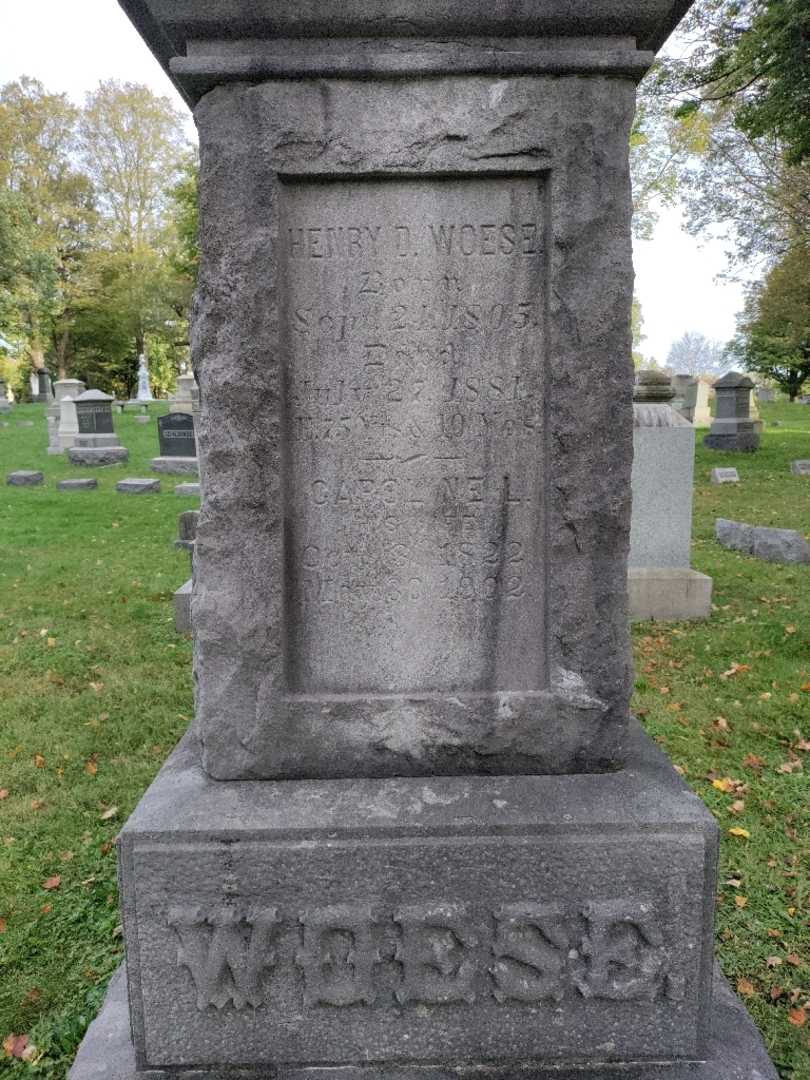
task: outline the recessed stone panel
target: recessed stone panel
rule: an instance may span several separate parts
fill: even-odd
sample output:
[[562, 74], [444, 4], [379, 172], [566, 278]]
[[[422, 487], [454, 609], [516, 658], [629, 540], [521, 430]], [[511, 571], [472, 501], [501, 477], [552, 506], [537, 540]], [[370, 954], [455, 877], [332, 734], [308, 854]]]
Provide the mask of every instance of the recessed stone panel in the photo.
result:
[[544, 366], [545, 272], [543, 179], [536, 177], [299, 182], [285, 184], [282, 236], [288, 285], [286, 400], [287, 475], [288, 681], [291, 690], [308, 693], [540, 690], [546, 679], [544, 627]]

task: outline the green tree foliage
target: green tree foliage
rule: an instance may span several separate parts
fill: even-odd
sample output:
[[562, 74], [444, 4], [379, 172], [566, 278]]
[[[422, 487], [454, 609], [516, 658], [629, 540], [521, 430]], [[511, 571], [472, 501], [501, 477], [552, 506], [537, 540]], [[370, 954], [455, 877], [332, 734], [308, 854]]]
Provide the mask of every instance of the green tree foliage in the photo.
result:
[[13, 346], [18, 359], [17, 388], [31, 363], [50, 362], [60, 373], [85, 377], [101, 388], [127, 395], [135, 385], [139, 352], [152, 351], [161, 364], [176, 365], [187, 355], [187, 318], [194, 275], [177, 214], [176, 187], [183, 182], [194, 184], [194, 163], [183, 132], [183, 118], [170, 103], [142, 86], [107, 81], [90, 94], [83, 109], [75, 108], [64, 95], [49, 94], [39, 82], [24, 78], [0, 88], [0, 332]]
[[801, 391], [803, 384], [810, 376], [810, 244], [794, 248], [770, 270], [763, 282], [750, 291], [745, 310], [740, 322], [737, 336], [731, 346], [732, 353], [738, 357], [747, 371], [757, 373], [774, 381], [786, 391], [792, 402]]

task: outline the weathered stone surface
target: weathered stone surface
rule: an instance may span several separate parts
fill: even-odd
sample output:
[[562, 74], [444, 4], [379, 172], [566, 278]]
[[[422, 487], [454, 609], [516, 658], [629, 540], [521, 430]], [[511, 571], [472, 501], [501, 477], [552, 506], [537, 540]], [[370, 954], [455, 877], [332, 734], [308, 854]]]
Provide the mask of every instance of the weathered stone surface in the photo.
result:
[[197, 458], [191, 457], [158, 457], [151, 460], [150, 467], [153, 471], [168, 475], [175, 474], [188, 474], [199, 475], [199, 467]]
[[660, 568], [630, 567], [628, 573], [629, 607], [631, 620], [683, 621], [708, 618], [711, 614], [712, 578], [688, 567]]
[[640, 404], [636, 401], [633, 407], [634, 416], [632, 482], [633, 501], [630, 536], [629, 568], [675, 567], [688, 568], [690, 563], [695, 439], [693, 427], [668, 404]]
[[473, 76], [456, 81], [330, 82], [327, 100], [315, 83], [219, 87], [199, 102], [203, 258], [192, 347], [202, 396], [199, 440], [207, 503], [196, 547], [200, 583], [195, 598], [197, 701], [206, 768], [219, 777], [599, 770], [621, 761], [630, 689], [626, 587], [632, 384], [628, 312], [632, 293], [626, 136], [633, 112], [633, 84], [619, 79], [516, 78], [499, 81]]
[[722, 546], [747, 553], [768, 561], [782, 563], [803, 563], [810, 562], [810, 546], [801, 534], [794, 530], [757, 526], [720, 518], [716, 522], [715, 532], [717, 540]]
[[[756, 1027], [720, 972], [715, 970], [711, 1011], [711, 1032], [705, 1064], [641, 1065], [631, 1071], [607, 1065], [587, 1070], [558, 1068], [552, 1070], [520, 1068], [520, 1074], [530, 1080], [670, 1080], [778, 1080], [778, 1075], [768, 1056]], [[68, 1080], [268, 1080], [267, 1069], [227, 1069], [137, 1070], [130, 1033], [126, 991], [126, 973], [123, 967], [113, 976], [101, 1015], [92, 1023]], [[306, 1067], [284, 1066], [273, 1070], [272, 1076], [278, 1080], [507, 1080], [517, 1075], [515, 1066], [467, 1069], [438, 1066], [408, 1067], [368, 1065], [355, 1067]]]
[[800, 460], [791, 461], [791, 474], [798, 476], [810, 476], [810, 460]]
[[27, 470], [18, 470], [7, 475], [6, 480], [7, 485], [16, 486], [37, 486], [42, 484], [44, 480], [44, 476], [41, 471]]
[[175, 630], [179, 633], [188, 633], [192, 631], [191, 610], [192, 588], [192, 579], [188, 579], [173, 595]]
[[703, 444], [712, 449], [731, 451], [754, 451], [759, 448], [762, 425], [761, 421], [751, 419], [750, 409], [754, 384], [748, 377], [732, 370], [714, 383], [716, 398], [716, 413], [709, 434], [704, 437]]
[[200, 512], [196, 510], [189, 510], [180, 514], [178, 518], [178, 538], [175, 542], [175, 547], [189, 550], [193, 550], [196, 538], [198, 523]]
[[59, 481], [57, 485], [58, 490], [67, 491], [90, 490], [98, 488], [98, 481], [94, 478], [80, 478], [76, 479], [72, 478]]
[[67, 450], [68, 459], [74, 465], [101, 466], [124, 463], [129, 460], [129, 451], [122, 446], [94, 447], [83, 447], [75, 445]]
[[737, 468], [727, 467], [720, 467], [711, 469], [711, 482], [714, 484], [738, 483], [740, 479]]
[[190, 482], [177, 484], [174, 489], [174, 493], [179, 496], [187, 497], [192, 496], [199, 496], [201, 492], [200, 484], [196, 482]]
[[633, 397], [634, 402], [638, 404], [648, 404], [667, 405], [671, 403], [675, 395], [670, 376], [664, 371], [657, 369], [643, 369], [636, 373]]
[[121, 833], [121, 877], [135, 1043], [142, 1066], [302, 1065], [323, 1062], [352, 1066], [385, 1060], [417, 1065], [520, 1061], [570, 1064], [590, 1061], [691, 1060], [707, 1053], [716, 824], [648, 738], [634, 725], [628, 768], [616, 773], [571, 776], [467, 777], [273, 783], [212, 781], [201, 769], [193, 736], [173, 755]]
[[129, 478], [118, 482], [115, 489], [119, 492], [129, 494], [141, 494], [158, 493], [161, 489], [161, 484], [160, 480], [148, 478]]

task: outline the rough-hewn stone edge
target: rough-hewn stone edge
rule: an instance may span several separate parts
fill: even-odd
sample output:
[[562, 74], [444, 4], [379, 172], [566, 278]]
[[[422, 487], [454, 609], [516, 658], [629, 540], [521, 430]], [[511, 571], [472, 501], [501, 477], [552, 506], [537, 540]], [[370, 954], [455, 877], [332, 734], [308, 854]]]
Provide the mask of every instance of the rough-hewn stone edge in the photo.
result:
[[414, 695], [284, 695], [272, 704], [268, 721], [257, 727], [248, 745], [236, 742], [224, 723], [204, 738], [203, 765], [217, 779], [336, 779], [362, 775], [370, 777], [439, 775], [565, 773], [594, 770], [597, 763], [607, 770], [617, 758], [617, 730], [610, 724], [607, 705], [587, 693], [584, 683], [573, 673], [558, 673], [549, 691]]

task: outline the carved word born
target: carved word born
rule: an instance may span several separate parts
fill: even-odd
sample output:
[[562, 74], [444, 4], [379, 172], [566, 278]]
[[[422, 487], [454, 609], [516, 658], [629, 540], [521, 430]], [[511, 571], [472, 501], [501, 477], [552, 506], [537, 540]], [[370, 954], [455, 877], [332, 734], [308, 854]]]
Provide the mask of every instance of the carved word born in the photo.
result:
[[226, 905], [204, 912], [195, 907], [171, 907], [167, 920], [178, 936], [177, 965], [189, 969], [196, 991], [198, 1009], [280, 1004], [282, 1000], [314, 1006], [366, 1006], [559, 1002], [567, 997], [618, 1001], [684, 998], [684, 978], [667, 946], [651, 904], [612, 900], [588, 903], [578, 911], [543, 903], [506, 904], [477, 920], [465, 905], [406, 905], [387, 915], [368, 904], [344, 904], [310, 909], [290, 918], [273, 906], [240, 910]]

